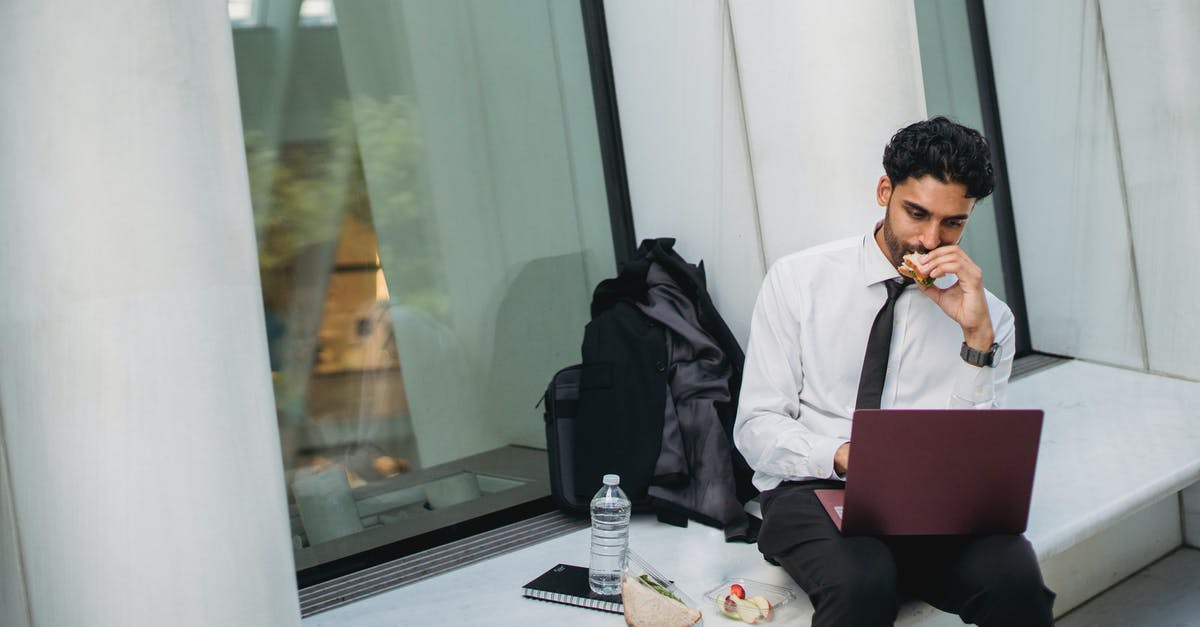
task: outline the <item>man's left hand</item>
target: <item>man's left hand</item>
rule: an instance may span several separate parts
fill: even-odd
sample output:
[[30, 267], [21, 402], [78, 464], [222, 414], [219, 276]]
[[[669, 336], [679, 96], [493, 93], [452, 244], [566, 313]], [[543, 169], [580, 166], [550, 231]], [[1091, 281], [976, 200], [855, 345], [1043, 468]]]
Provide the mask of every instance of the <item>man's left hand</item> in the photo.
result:
[[925, 275], [935, 279], [951, 274], [956, 275], [958, 280], [955, 284], [945, 289], [934, 286], [918, 286], [924, 294], [933, 300], [946, 314], [957, 322], [963, 329], [964, 339], [971, 348], [982, 351], [988, 350], [994, 342], [994, 333], [984, 290], [982, 271], [958, 245], [940, 247], [921, 257], [917, 268]]

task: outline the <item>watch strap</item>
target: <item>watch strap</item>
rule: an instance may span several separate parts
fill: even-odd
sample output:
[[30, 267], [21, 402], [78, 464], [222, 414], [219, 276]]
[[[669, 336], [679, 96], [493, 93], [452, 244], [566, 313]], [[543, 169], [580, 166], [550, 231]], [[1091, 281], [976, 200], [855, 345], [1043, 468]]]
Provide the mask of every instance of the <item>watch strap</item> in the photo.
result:
[[994, 366], [995, 360], [999, 347], [999, 343], [993, 343], [989, 350], [985, 351], [981, 351], [971, 348], [964, 340], [960, 351], [960, 355], [963, 360], [972, 365], [979, 367], [990, 367]]

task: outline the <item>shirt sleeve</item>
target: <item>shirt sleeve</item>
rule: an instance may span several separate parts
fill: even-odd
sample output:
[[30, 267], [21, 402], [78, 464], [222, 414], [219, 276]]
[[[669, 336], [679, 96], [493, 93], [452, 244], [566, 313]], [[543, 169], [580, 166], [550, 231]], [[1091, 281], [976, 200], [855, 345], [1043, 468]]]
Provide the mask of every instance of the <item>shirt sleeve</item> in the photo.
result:
[[799, 395], [804, 383], [803, 367], [798, 339], [800, 319], [790, 305], [793, 290], [784, 268], [777, 262], [767, 274], [754, 309], [737, 415], [734, 428], [734, 443], [754, 470], [788, 480], [800, 478], [829, 478], [834, 476], [833, 457], [839, 447], [848, 440], [815, 433], [800, 421]]
[[959, 358], [954, 368], [955, 386], [947, 407], [957, 409], [982, 409], [1002, 407], [1015, 356], [1015, 329], [1014, 318], [1010, 310], [1000, 302], [988, 302], [991, 307], [1003, 307], [1002, 313], [994, 324], [996, 341], [1000, 346], [997, 363], [991, 367], [980, 367], [969, 364]]

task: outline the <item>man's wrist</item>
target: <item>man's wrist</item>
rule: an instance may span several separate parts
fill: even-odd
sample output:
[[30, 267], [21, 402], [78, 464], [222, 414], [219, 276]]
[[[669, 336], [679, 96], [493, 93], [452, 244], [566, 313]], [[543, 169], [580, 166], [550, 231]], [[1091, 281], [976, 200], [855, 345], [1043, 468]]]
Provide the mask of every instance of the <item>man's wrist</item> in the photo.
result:
[[996, 363], [996, 358], [999, 348], [999, 344], [992, 344], [988, 351], [980, 351], [973, 349], [964, 341], [960, 351], [960, 357], [967, 363], [976, 367], [993, 367]]
[[994, 332], [989, 325], [977, 330], [968, 330], [964, 329], [964, 340], [969, 347], [975, 350], [983, 352], [989, 350], [995, 341], [994, 337]]

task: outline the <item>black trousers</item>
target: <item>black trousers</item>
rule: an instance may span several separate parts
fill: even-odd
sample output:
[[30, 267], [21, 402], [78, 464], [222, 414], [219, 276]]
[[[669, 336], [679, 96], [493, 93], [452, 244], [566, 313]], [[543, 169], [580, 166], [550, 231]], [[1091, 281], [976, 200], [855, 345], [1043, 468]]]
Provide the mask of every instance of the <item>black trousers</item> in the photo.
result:
[[841, 625], [852, 626], [893, 625], [903, 596], [917, 597], [939, 609], [959, 615], [964, 622], [986, 626], [1053, 626], [1052, 606], [1055, 595], [1045, 587], [1035, 553], [1027, 540], [1021, 535], [959, 536], [842, 536], [812, 491], [817, 488], [841, 488], [844, 484], [833, 480], [784, 484], [761, 495], [764, 520], [759, 536], [759, 550], [767, 557], [780, 564], [807, 593], [815, 609], [813, 626]]

